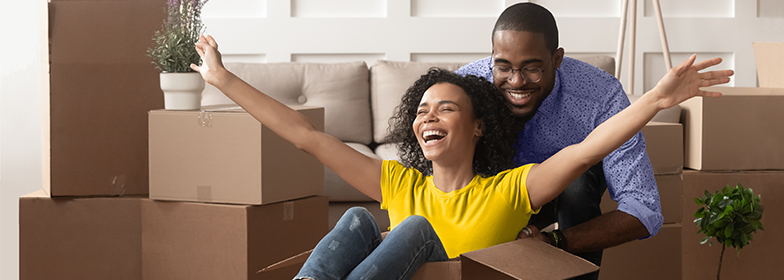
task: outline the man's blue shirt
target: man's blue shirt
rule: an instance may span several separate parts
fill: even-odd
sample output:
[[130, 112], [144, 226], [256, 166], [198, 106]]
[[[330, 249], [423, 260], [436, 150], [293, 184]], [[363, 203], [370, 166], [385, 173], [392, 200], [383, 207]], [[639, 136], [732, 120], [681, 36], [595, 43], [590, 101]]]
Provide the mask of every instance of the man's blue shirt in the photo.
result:
[[[567, 146], [581, 142], [593, 130], [602, 123], [625, 108], [630, 104], [619, 81], [607, 72], [579, 60], [565, 57], [557, 71], [553, 92], [544, 100], [534, 116], [519, 134], [515, 147], [517, 151], [514, 161], [518, 166], [530, 163], [540, 163]], [[639, 131], [636, 135], [603, 159], [603, 167], [608, 189], [612, 199], [619, 202], [618, 209], [639, 219], [645, 225], [651, 237], [658, 232], [663, 222], [659, 195], [653, 171], [645, 146], [645, 140]], [[464, 76], [468, 74], [479, 76], [492, 81], [492, 61], [490, 57], [467, 64], [455, 72]]]

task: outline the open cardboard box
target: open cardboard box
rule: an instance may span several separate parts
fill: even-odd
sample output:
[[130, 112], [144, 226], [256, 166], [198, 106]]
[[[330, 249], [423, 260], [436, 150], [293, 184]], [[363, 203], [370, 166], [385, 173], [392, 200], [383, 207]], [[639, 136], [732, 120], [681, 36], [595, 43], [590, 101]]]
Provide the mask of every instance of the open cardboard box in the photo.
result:
[[[600, 268], [581, 258], [534, 239], [522, 239], [466, 253], [457, 258], [448, 261], [427, 263], [420, 267], [412, 279], [419, 280], [449, 280], [460, 279], [464, 280], [481, 279], [567, 279], [596, 271]], [[261, 275], [283, 268], [304, 263], [313, 250], [309, 250], [300, 254], [269, 266], [259, 271]]]

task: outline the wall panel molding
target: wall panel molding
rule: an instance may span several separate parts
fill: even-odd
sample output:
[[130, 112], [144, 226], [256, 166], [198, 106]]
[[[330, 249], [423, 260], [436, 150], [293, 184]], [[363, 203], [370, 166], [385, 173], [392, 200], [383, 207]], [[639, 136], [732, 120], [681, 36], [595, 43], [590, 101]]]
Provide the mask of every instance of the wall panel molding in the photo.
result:
[[[422, 61], [471, 59], [473, 54], [488, 54], [491, 50], [490, 34], [496, 18], [503, 8], [516, 2], [508, 0], [498, 1], [466, 0], [453, 1], [441, 0], [369, 0], [364, 15], [338, 15], [343, 12], [328, 12], [338, 16], [301, 17], [303, 10], [318, 8], [326, 1], [308, 0], [266, 0], [266, 17], [235, 17], [231, 15], [207, 17], [210, 1], [205, 7], [205, 22], [208, 32], [219, 40], [223, 52], [234, 59], [261, 60], [261, 53], [265, 62], [311, 61], [334, 62], [341, 59], [366, 61], [372, 66], [372, 58], [401, 61]], [[777, 0], [694, 0], [702, 5], [709, 1], [714, 5], [696, 13], [686, 1], [662, 0], [664, 19], [671, 52], [677, 54], [699, 53], [701, 59], [703, 54], [732, 54], [732, 66], [736, 72], [733, 82], [735, 86], [756, 86], [756, 70], [751, 42], [770, 41], [784, 42], [784, 11], [780, 12], [784, 2]], [[579, 8], [587, 4], [579, 0], [539, 0], [555, 14], [559, 25], [561, 45], [568, 54], [615, 54], [618, 38], [620, 1], [604, 0], [591, 1], [590, 8]], [[661, 52], [657, 24], [649, 8], [651, 0], [636, 0], [638, 7], [635, 77], [635, 89], [625, 89], [630, 93], [641, 94], [647, 88], [646, 81], [658, 79], [663, 73], [655, 65], [651, 71], [646, 65], [646, 58], [655, 61], [652, 55]], [[628, 80], [629, 52], [625, 50], [620, 81], [625, 85]], [[347, 5], [361, 0], [339, 0], [336, 5]], [[442, 9], [438, 13], [432, 9], [440, 5]], [[681, 62], [673, 56], [673, 64]], [[384, 15], [379, 17], [379, 10], [384, 10]], [[309, 5], [306, 9], [299, 5]]]

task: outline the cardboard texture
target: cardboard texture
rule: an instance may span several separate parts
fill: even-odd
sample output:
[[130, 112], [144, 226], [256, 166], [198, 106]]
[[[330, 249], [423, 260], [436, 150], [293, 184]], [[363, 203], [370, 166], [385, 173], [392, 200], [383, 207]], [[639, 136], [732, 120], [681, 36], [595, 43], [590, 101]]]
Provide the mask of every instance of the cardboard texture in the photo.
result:
[[46, 58], [48, 73], [44, 73], [44, 84], [49, 86], [42, 90], [42, 157], [44, 189], [52, 196], [108, 196], [148, 194], [146, 111], [163, 107], [163, 97], [159, 86], [158, 73], [146, 55], [147, 47], [152, 45], [151, 35], [159, 28], [166, 15], [164, 11], [166, 0], [138, 1], [54, 1], [48, 4], [48, 45], [43, 48], [49, 51]]
[[[663, 224], [672, 223], [678, 223], [682, 221], [683, 199], [683, 183], [681, 174], [672, 174], [670, 175], [655, 175], [657, 185], [659, 192], [663, 218], [664, 218]], [[618, 203], [612, 200], [608, 191], [605, 191], [600, 206], [603, 214], [616, 210]]]
[[713, 87], [709, 90], [723, 92], [722, 98], [693, 98], [681, 104], [683, 110], [681, 122], [684, 126], [684, 166], [695, 170], [739, 170], [784, 169], [784, 130], [781, 125], [784, 115], [784, 89], [767, 88]]
[[784, 79], [781, 78], [784, 76], [784, 68], [782, 68], [784, 64], [784, 42], [753, 42], [752, 45], [754, 51], [759, 85], [761, 87], [784, 88]]
[[678, 123], [649, 122], [641, 131], [644, 136], [646, 144], [646, 149], [650, 159], [653, 168], [654, 174], [658, 175], [665, 174], [678, 174], [682, 172], [683, 166], [683, 126]]
[[[444, 262], [424, 263], [412, 278], [416, 280], [433, 279], [456, 280], [454, 279], [471, 280], [502, 279], [566, 279], [597, 271], [598, 267], [585, 260], [537, 240], [529, 239], [522, 239], [462, 254], [459, 258]], [[306, 259], [310, 252], [306, 252], [264, 268], [259, 274], [264, 275], [290, 266], [301, 265]]]
[[[149, 112], [150, 198], [164, 200], [211, 202], [259, 205], [323, 194], [324, 166], [313, 157], [300, 150], [261, 124], [249, 114], [241, 110], [195, 111], [177, 111], [155, 110]], [[324, 110], [319, 107], [296, 106], [292, 107], [302, 113], [321, 131], [324, 127]]]
[[299, 266], [294, 266], [271, 273], [264, 278], [255, 273], [260, 269], [292, 255], [314, 247], [327, 232], [327, 197], [317, 196], [297, 200], [258, 206], [180, 202], [169, 202], [149, 200], [142, 201], [142, 252], [143, 280], [164, 279], [292, 279], [299, 270]]
[[141, 198], [52, 198], [43, 190], [19, 197], [19, 251], [20, 279], [26, 280], [47, 279], [119, 279], [138, 280], [142, 279], [141, 234]]
[[663, 224], [660, 231], [656, 236], [642, 240], [637, 240], [604, 250], [599, 276], [599, 280], [649, 279], [653, 280], [668, 279], [693, 279], [686, 277], [682, 278], [681, 239], [682, 227], [680, 223]]
[[753, 233], [753, 240], [749, 245], [743, 248], [738, 257], [735, 248], [730, 247], [725, 250], [721, 272], [721, 279], [780, 279], [784, 272], [780, 256], [784, 249], [784, 241], [781, 234], [784, 230], [784, 222], [781, 218], [784, 214], [784, 171], [761, 171], [715, 172], [696, 171], [686, 170], [684, 174], [684, 187], [683, 236], [682, 240], [683, 254], [683, 279], [715, 279], [722, 245], [714, 240], [712, 246], [699, 244], [704, 234], [697, 234], [698, 226], [693, 223], [694, 218], [691, 214], [699, 208], [692, 198], [704, 195], [705, 189], [713, 193], [727, 185], [735, 186], [738, 182], [746, 188], [752, 188], [756, 196], [761, 194], [761, 203], [764, 207], [764, 212], [761, 221], [766, 230]]

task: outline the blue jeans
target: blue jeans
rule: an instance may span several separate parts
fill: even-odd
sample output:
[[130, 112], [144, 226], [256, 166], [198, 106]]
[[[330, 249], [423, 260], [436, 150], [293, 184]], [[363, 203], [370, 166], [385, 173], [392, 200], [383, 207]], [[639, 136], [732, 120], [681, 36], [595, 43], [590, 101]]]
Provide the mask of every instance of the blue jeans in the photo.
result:
[[[531, 217], [529, 223], [534, 225], [541, 229], [548, 226], [554, 222], [558, 222], [560, 230], [564, 230], [585, 222], [601, 215], [601, 211], [600, 204], [602, 196], [607, 187], [604, 174], [602, 162], [599, 162], [571, 183], [557, 198], [543, 206], [538, 214]], [[600, 266], [602, 257], [602, 251], [596, 251], [577, 254], [576, 255]], [[598, 279], [598, 271], [573, 279]]]
[[294, 280], [308, 278], [316, 280], [341, 279], [410, 279], [424, 262], [449, 260], [440, 240], [430, 224], [423, 216], [410, 216], [401, 223], [382, 240], [378, 226], [372, 216], [364, 207], [354, 207], [346, 211], [333, 230], [320, 241]]

